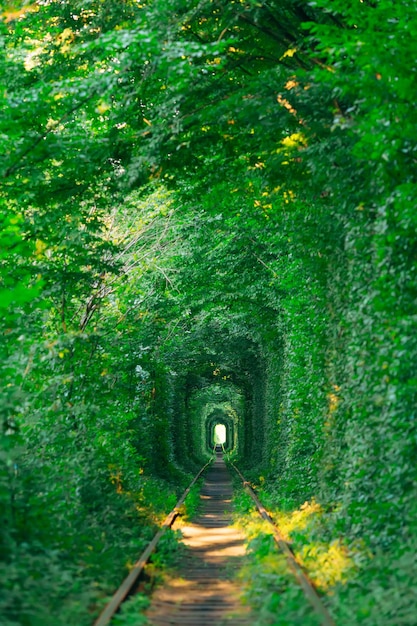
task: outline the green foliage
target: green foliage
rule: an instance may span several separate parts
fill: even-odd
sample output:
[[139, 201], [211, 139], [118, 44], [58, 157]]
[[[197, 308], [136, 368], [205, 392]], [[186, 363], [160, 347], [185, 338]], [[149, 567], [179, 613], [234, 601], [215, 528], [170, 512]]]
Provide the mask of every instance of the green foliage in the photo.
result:
[[414, 592], [417, 579], [417, 574], [414, 556], [415, 552], [415, 539], [406, 544], [397, 545], [390, 555], [378, 552], [361, 575], [353, 579], [346, 587], [339, 590], [333, 602], [338, 613], [338, 623], [343, 624], [359, 623], [368, 626], [386, 625], [394, 623], [403, 624], [412, 624], [414, 618], [413, 614]]
[[249, 545], [248, 557], [249, 563], [240, 575], [248, 587], [247, 594], [247, 599], [255, 610], [256, 619], [255, 624], [260, 626], [264, 624], [306, 624], [313, 626], [318, 626], [321, 622], [320, 618], [315, 614], [304, 595], [301, 588], [289, 572], [285, 557], [278, 553], [271, 535], [260, 533]]
[[161, 570], [174, 565], [180, 548], [178, 541], [181, 535], [180, 531], [176, 531], [168, 529], [161, 538], [158, 544], [157, 551], [152, 555], [151, 560], [152, 564], [159, 570]]
[[195, 517], [199, 508], [201, 504], [200, 494], [204, 479], [205, 478], [200, 478], [193, 486], [188, 494], [184, 504], [184, 511], [181, 511], [181, 518], [187, 521], [192, 521]]
[[[355, 624], [373, 625], [399, 623], [412, 624], [413, 598], [416, 575], [414, 537], [409, 543], [395, 544], [389, 555], [378, 549], [373, 555], [363, 540], [342, 539], [335, 527], [332, 513], [324, 511], [316, 502], [306, 503], [298, 509], [278, 509], [276, 500], [263, 490], [260, 497], [266, 505], [297, 558], [322, 595], [336, 623], [344, 625]], [[248, 561], [240, 575], [247, 586], [248, 599], [259, 611], [257, 624], [275, 623], [277, 619], [290, 624], [314, 624], [319, 623], [315, 614], [308, 606], [270, 534], [268, 525], [263, 526], [247, 494], [240, 491], [234, 499], [236, 523], [243, 528], [249, 540]]]
[[124, 602], [119, 613], [114, 616], [111, 622], [112, 626], [145, 626], [148, 622], [146, 618], [143, 614], [143, 611], [149, 606], [149, 600], [147, 596], [138, 593]]
[[[326, 511], [326, 521], [313, 532], [329, 540], [361, 541], [375, 558], [361, 562], [358, 573], [335, 590], [335, 605], [345, 623], [377, 623], [387, 564], [401, 542], [413, 549], [415, 532], [416, 375], [416, 292], [415, 47], [417, 17], [415, 3], [318, 1], [196, 2], [54, 2], [37, 3], [4, 2], [1, 11], [0, 167], [1, 177], [0, 241], [1, 379], [0, 482], [3, 612], [10, 624], [81, 624], [89, 620], [91, 608], [118, 583], [126, 563], [143, 543], [206, 456], [211, 417], [222, 414], [236, 435], [233, 457], [263, 489], [268, 503], [290, 512], [313, 500]], [[388, 577], [394, 590], [381, 608], [381, 622], [414, 623], [407, 606], [415, 572], [401, 549]], [[279, 572], [271, 569], [263, 610], [259, 588], [255, 602], [267, 621], [282, 605], [272, 585]], [[288, 590], [289, 624], [306, 618], [297, 613], [295, 590]], [[40, 605], [37, 599], [47, 587], [49, 602]], [[364, 586], [355, 609], [355, 588]], [[299, 531], [298, 542], [310, 541]]]

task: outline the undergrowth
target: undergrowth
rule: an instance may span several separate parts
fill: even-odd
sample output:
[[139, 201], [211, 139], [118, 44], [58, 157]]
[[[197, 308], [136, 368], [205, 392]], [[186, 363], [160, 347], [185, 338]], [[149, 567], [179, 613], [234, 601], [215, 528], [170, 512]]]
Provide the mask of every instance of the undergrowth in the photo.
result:
[[195, 516], [201, 503], [200, 498], [201, 489], [204, 481], [201, 477], [193, 486], [188, 494], [184, 504], [184, 509], [181, 513], [182, 517], [185, 521], [191, 521]]
[[111, 622], [111, 626], [145, 626], [149, 623], [146, 617], [143, 613], [149, 605], [149, 599], [145, 594], [141, 593], [133, 596], [124, 602], [119, 613], [115, 615]]
[[[113, 617], [111, 626], [144, 626], [149, 623], [144, 613], [150, 603], [150, 595], [157, 585], [163, 584], [167, 571], [174, 566], [182, 549], [180, 529], [168, 529], [161, 538], [145, 569], [145, 582], [140, 586], [140, 591], [123, 603], [119, 612]], [[192, 520], [200, 504], [200, 495], [203, 479], [200, 479], [193, 485], [180, 510], [179, 522]]]
[[[392, 546], [389, 552], [371, 552], [365, 539], [360, 540], [339, 536], [334, 512], [327, 512], [314, 500], [305, 503], [299, 508], [285, 511], [278, 506], [277, 498], [265, 489], [259, 489], [259, 497], [266, 506], [294, 553], [318, 591], [338, 626], [415, 626], [415, 590], [417, 586], [416, 543], [413, 539], [404, 544]], [[260, 518], [248, 494], [240, 489], [234, 498], [235, 522], [245, 533], [248, 541], [248, 556], [247, 563], [240, 573], [247, 600], [255, 610], [256, 626], [274, 625], [279, 626], [316, 626], [320, 621], [290, 571], [271, 534], [271, 527]]]
[[[34, 535], [22, 529], [20, 535], [10, 535], [1, 547], [6, 557], [0, 568], [0, 583], [3, 589], [0, 599], [1, 626], [89, 626], [124, 578], [152, 538], [161, 522], [178, 499], [170, 484], [160, 480], [142, 477], [142, 488], [137, 491], [128, 492], [103, 485], [100, 492], [98, 482], [83, 507], [72, 503], [55, 518], [56, 523], [51, 536], [47, 523], [43, 523], [43, 533]], [[170, 566], [177, 550], [179, 534], [169, 530], [162, 538], [149, 566], [148, 572], [152, 586], [158, 581], [162, 570]], [[42, 513], [33, 494], [30, 515], [41, 517]]]

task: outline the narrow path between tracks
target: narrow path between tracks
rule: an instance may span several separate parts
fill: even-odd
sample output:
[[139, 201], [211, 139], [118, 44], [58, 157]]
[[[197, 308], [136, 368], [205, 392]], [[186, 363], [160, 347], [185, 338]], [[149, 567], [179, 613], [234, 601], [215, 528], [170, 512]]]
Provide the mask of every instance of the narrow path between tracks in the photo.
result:
[[[192, 524], [180, 525], [183, 536], [184, 550], [174, 575], [160, 588], [153, 595], [151, 605], [147, 612], [149, 623], [153, 626], [179, 625], [206, 626], [231, 626], [250, 625], [249, 611], [240, 600], [241, 587], [233, 580], [237, 570], [241, 565], [245, 554], [244, 536], [231, 525], [231, 507], [232, 487], [230, 475], [220, 453], [208, 471], [201, 494], [201, 504], [198, 515]], [[174, 529], [180, 526], [176, 523]]]

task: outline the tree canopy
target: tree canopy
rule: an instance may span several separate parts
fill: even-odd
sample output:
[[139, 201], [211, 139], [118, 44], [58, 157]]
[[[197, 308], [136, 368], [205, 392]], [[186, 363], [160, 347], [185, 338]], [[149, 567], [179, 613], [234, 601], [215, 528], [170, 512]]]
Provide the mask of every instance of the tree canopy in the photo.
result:
[[[235, 438], [235, 459], [283, 510], [293, 510], [315, 500], [325, 512], [325, 524], [314, 532], [326, 542], [344, 540], [344, 549], [360, 554], [352, 579], [335, 581], [331, 601], [341, 624], [414, 624], [410, 600], [417, 572], [408, 556], [416, 547], [416, 271], [416, 133], [415, 112], [417, 12], [416, 2], [300, 0], [41, 0], [33, 2], [4, 1], [1, 8], [0, 227], [1, 396], [0, 481], [2, 561], [0, 580], [6, 592], [0, 602], [6, 626], [89, 624], [102, 596], [110, 592], [133, 553], [145, 543], [165, 508], [208, 454], [208, 437], [219, 414]], [[379, 601], [389, 584], [396, 590], [389, 601]], [[39, 597], [48, 588], [47, 604]]]

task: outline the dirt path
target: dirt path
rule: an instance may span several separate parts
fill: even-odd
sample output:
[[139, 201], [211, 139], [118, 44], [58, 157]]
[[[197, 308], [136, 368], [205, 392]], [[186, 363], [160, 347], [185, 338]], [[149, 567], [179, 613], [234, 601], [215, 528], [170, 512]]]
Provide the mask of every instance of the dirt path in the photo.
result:
[[185, 549], [175, 576], [154, 593], [147, 615], [151, 626], [177, 625], [182, 626], [226, 626], [251, 625], [248, 609], [242, 605], [239, 599], [240, 587], [233, 579], [236, 569], [241, 565], [245, 552], [243, 535], [231, 526], [231, 505], [232, 489], [230, 476], [222, 458], [218, 457], [207, 473], [201, 496], [202, 501], [199, 514], [194, 523], [181, 527]]

